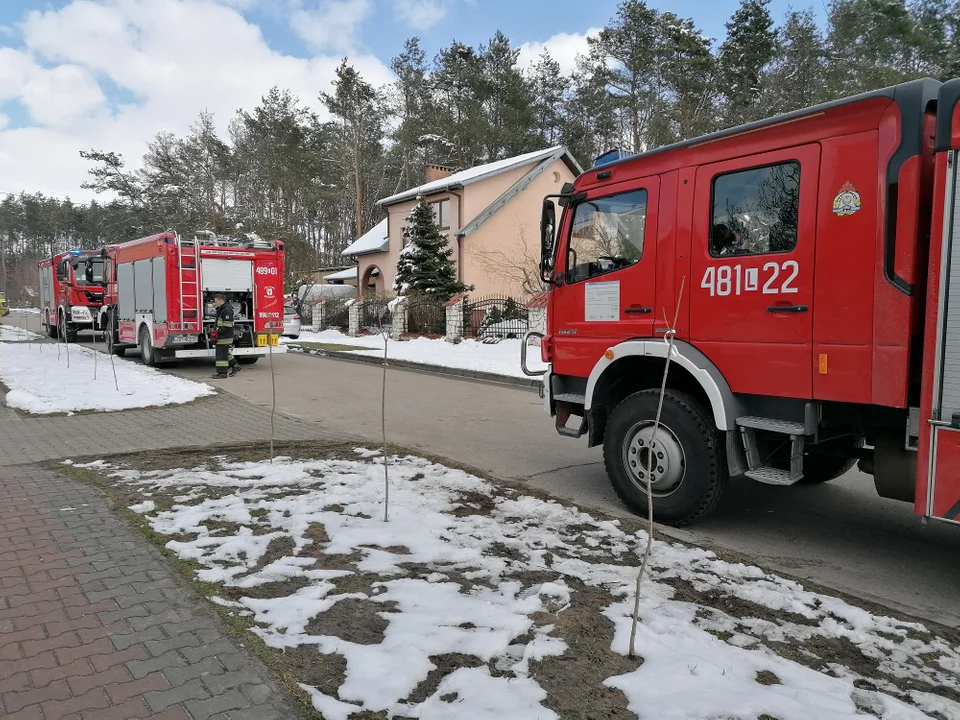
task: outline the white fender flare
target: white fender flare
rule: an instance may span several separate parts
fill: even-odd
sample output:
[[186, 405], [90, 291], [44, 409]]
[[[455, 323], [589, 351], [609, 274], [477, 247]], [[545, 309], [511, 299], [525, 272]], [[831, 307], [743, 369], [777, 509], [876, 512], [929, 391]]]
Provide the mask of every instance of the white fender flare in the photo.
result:
[[[717, 428], [723, 432], [736, 428], [736, 418], [740, 415], [739, 404], [722, 374], [704, 354], [688, 343], [677, 340], [674, 344], [675, 353], [670, 362], [682, 367], [692, 375], [702, 387], [709, 400]], [[598, 382], [608, 368], [624, 358], [634, 356], [666, 358], [669, 346], [662, 340], [634, 340], [621, 343], [610, 348], [594, 367], [588, 379], [585, 396], [585, 410], [590, 410], [593, 403], [593, 397]]]

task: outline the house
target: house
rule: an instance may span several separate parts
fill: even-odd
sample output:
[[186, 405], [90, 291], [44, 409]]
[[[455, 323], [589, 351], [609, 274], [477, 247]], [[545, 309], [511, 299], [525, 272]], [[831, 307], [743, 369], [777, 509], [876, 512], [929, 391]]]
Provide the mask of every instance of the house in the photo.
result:
[[348, 268], [325, 276], [323, 280], [329, 284], [357, 286], [357, 267], [353, 266]]
[[377, 205], [386, 212], [386, 218], [343, 251], [343, 257], [355, 259], [361, 292], [392, 294], [399, 254], [404, 244], [403, 231], [418, 197], [422, 195], [432, 207], [439, 226], [448, 238], [458, 277], [465, 284], [474, 286], [473, 295], [505, 295], [520, 298], [537, 292], [541, 201], [545, 195], [559, 193], [564, 183], [571, 182], [582, 170], [565, 147], [557, 146], [456, 172], [437, 165], [427, 166], [427, 183], [380, 200]]
[[314, 283], [345, 284], [356, 285], [356, 265], [340, 265], [317, 268], [310, 273], [310, 280]]

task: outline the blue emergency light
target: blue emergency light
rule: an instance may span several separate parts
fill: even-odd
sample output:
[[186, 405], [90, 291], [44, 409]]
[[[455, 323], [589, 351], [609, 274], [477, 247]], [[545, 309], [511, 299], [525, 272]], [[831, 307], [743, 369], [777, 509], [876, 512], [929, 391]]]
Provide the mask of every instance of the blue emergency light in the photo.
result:
[[610, 164], [633, 155], [633, 153], [620, 151], [618, 148], [607, 152], [597, 157], [594, 161], [594, 167]]

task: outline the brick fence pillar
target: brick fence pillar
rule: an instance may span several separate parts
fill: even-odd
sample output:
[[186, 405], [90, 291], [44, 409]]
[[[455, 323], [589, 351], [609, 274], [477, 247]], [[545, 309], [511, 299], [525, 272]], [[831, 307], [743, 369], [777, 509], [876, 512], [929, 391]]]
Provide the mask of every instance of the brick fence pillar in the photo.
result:
[[466, 300], [466, 295], [458, 295], [451, 299], [445, 306], [446, 316], [446, 327], [445, 340], [454, 343], [458, 342], [462, 339], [464, 330], [464, 304]]
[[392, 309], [392, 320], [390, 336], [392, 340], [400, 340], [407, 331], [408, 325], [408, 317], [407, 313], [408, 307], [408, 299], [405, 297], [399, 297], [389, 303]]
[[318, 333], [324, 329], [326, 317], [325, 316], [325, 304], [322, 300], [312, 304], [312, 328], [313, 332]]
[[359, 335], [361, 314], [364, 301], [361, 299], [353, 299], [348, 302], [348, 336], [355, 337]]

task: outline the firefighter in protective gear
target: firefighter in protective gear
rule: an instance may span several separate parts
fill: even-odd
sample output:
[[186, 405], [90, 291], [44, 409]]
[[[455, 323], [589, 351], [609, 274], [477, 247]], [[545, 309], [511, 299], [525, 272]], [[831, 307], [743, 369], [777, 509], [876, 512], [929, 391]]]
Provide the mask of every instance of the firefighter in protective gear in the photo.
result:
[[239, 365], [232, 352], [234, 333], [234, 314], [232, 305], [227, 303], [224, 295], [219, 294], [213, 299], [217, 308], [215, 318], [216, 324], [211, 337], [215, 344], [216, 373], [213, 378], [225, 378], [235, 375], [239, 370]]

